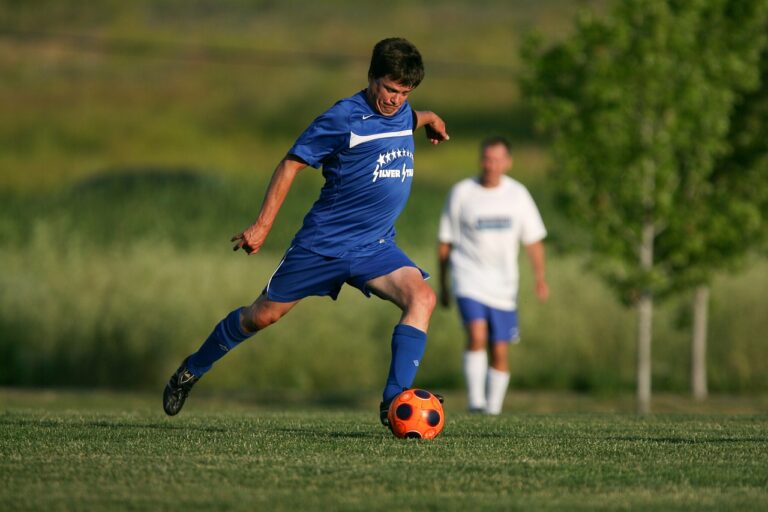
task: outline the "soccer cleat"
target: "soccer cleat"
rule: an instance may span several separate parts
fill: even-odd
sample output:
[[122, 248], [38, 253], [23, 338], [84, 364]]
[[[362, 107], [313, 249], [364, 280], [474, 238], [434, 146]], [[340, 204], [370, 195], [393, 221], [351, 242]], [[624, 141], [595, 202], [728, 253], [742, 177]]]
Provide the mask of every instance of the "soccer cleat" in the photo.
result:
[[178, 414], [184, 404], [186, 399], [195, 383], [200, 379], [193, 375], [186, 367], [186, 359], [171, 377], [164, 390], [163, 397], [163, 407], [167, 415], [172, 416]]
[[389, 407], [392, 401], [392, 399], [388, 401], [382, 401], [379, 406], [380, 412], [380, 420], [383, 425], [391, 429], [388, 417], [388, 413]]

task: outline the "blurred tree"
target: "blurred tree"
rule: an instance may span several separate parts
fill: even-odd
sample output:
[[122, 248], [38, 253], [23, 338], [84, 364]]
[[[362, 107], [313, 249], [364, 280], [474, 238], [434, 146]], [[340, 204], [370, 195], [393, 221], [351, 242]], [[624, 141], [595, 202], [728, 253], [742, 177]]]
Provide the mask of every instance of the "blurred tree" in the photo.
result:
[[[694, 222], [703, 222], [718, 204], [695, 200], [711, 185], [716, 159], [726, 153], [729, 118], [739, 92], [757, 84], [757, 63], [760, 52], [766, 8], [766, 0], [626, 0], [617, 3], [611, 14], [603, 20], [586, 13], [580, 17], [573, 36], [545, 50], [537, 39], [531, 39], [522, 54], [528, 69], [522, 85], [532, 103], [539, 126], [552, 135], [557, 168], [555, 175], [565, 206], [571, 217], [587, 226], [591, 233], [594, 267], [617, 291], [624, 302], [637, 308], [637, 388], [638, 412], [650, 411], [652, 310], [654, 298], [682, 287], [676, 279], [674, 259], [683, 260], [704, 242], [698, 227], [685, 232], [690, 236], [682, 237], [685, 216], [693, 216]], [[656, 250], [662, 237], [669, 241], [663, 253]]]
[[[694, 289], [691, 346], [691, 390], [695, 399], [701, 400], [707, 397], [706, 360], [706, 345], [708, 318], [709, 286], [715, 271], [725, 268], [734, 269], [742, 263], [749, 252], [764, 245], [768, 239], [765, 222], [768, 217], [768, 50], [764, 46], [759, 66], [760, 86], [741, 95], [737, 100], [730, 118], [726, 151], [715, 160], [712, 172], [700, 186], [685, 180], [678, 191], [679, 210], [668, 230], [661, 234], [657, 244], [658, 254], [669, 263], [669, 273], [676, 277], [671, 291]], [[763, 34], [768, 33], [768, 22], [763, 21]], [[759, 37], [752, 42], [757, 45], [765, 43]]]

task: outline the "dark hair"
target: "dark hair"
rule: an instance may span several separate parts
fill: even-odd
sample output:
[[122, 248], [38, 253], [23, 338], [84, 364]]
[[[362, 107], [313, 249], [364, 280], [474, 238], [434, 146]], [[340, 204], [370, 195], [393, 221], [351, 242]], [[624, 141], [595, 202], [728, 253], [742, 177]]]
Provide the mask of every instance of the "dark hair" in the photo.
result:
[[488, 148], [492, 146], [501, 145], [506, 148], [507, 152], [511, 152], [511, 146], [509, 142], [504, 136], [491, 136], [486, 138], [482, 141], [480, 146], [481, 152]]
[[378, 42], [373, 49], [368, 75], [370, 79], [388, 77], [403, 86], [414, 88], [418, 86], [424, 77], [424, 69], [421, 55], [416, 47], [406, 39], [400, 38], [388, 38]]

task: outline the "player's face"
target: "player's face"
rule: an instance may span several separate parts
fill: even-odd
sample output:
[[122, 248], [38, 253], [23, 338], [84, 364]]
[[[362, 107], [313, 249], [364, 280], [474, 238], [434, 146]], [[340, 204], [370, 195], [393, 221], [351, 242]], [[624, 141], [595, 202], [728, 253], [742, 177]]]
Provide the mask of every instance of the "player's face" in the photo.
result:
[[482, 151], [481, 158], [481, 165], [483, 180], [488, 182], [495, 183], [500, 177], [511, 169], [512, 165], [512, 158], [509, 152], [503, 144], [496, 144], [487, 147]]
[[396, 114], [409, 95], [413, 88], [404, 86], [386, 77], [382, 78], [370, 79], [367, 93], [369, 101], [379, 113], [385, 116], [391, 116]]

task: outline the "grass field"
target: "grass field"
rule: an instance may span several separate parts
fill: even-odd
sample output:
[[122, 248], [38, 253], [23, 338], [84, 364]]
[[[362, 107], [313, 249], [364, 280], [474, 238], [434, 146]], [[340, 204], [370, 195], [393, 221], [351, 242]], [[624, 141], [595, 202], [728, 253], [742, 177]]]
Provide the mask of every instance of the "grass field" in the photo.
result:
[[[376, 421], [371, 402], [366, 409], [287, 405], [281, 408], [193, 396], [181, 416], [167, 419], [161, 412], [158, 397], [132, 394], [19, 392], [0, 389], [0, 502], [5, 510], [393, 510], [591, 510], [595, 509], [694, 510], [765, 510], [768, 505], [768, 422], [764, 400], [717, 400], [695, 413], [668, 413], [643, 418], [610, 411], [609, 403], [563, 395], [531, 397], [513, 395], [511, 411], [497, 418], [464, 415], [460, 398], [448, 397], [446, 431], [432, 442], [394, 440]], [[581, 403], [580, 412], [540, 413], [542, 403], [566, 411]], [[679, 399], [668, 399], [670, 411]]]

